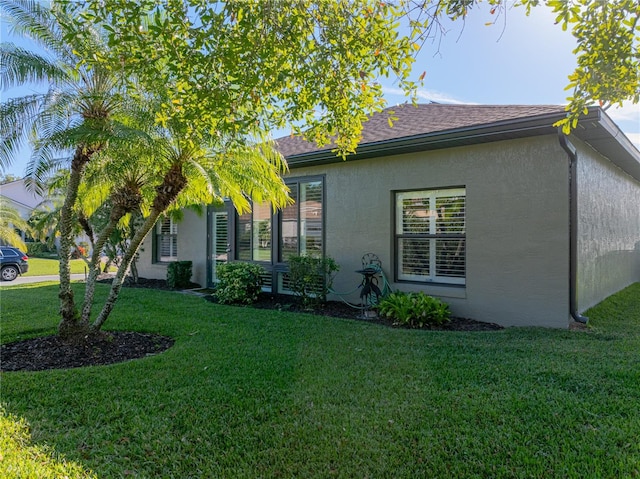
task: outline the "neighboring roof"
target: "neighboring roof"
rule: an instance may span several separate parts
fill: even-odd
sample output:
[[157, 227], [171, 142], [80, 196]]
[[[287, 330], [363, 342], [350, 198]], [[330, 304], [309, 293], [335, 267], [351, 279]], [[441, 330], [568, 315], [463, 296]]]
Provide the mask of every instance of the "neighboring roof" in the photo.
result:
[[0, 194], [5, 197], [15, 202], [31, 209], [33, 209], [41, 203], [44, 199], [42, 196], [27, 188], [25, 179], [20, 179], [0, 185]]
[[[558, 129], [552, 125], [566, 116], [565, 107], [556, 105], [512, 105], [404, 104], [389, 108], [373, 115], [363, 126], [362, 137], [356, 152], [348, 159], [360, 159], [418, 151], [423, 151], [541, 135], [558, 134]], [[600, 107], [592, 107], [572, 133], [640, 181], [640, 153]], [[320, 148], [300, 137], [290, 136], [276, 140], [279, 151], [284, 155], [291, 167], [328, 163], [342, 160], [331, 151], [334, 147], [330, 145]], [[388, 120], [395, 117], [391, 128]]]
[[8, 197], [4, 195], [0, 194], [0, 203], [5, 201], [10, 202], [17, 206], [22, 208], [31, 210], [33, 209], [31, 206], [16, 200]]

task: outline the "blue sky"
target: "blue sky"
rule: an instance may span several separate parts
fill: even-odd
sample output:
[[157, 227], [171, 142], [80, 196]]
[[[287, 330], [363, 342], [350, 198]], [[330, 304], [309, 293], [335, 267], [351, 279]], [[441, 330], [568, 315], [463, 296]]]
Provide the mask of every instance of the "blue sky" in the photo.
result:
[[[426, 43], [418, 56], [414, 69], [416, 76], [426, 70], [423, 88], [419, 91], [420, 101], [433, 101], [445, 103], [510, 104], [566, 104], [571, 91], [565, 91], [568, 81], [567, 76], [575, 70], [576, 62], [572, 51], [575, 47], [575, 42], [570, 32], [554, 24], [554, 15], [544, 7], [535, 8], [528, 18], [523, 8], [508, 8], [498, 20], [489, 13], [489, 7], [484, 5], [471, 11], [464, 23], [459, 22], [446, 24], [447, 33], [440, 42]], [[628, 103], [622, 109], [611, 107], [607, 113], [640, 150], [640, 105]], [[385, 86], [387, 100], [392, 104], [405, 102], [405, 98], [392, 83]], [[495, 21], [494, 25], [488, 26], [484, 24]]]
[[[543, 7], [533, 9], [531, 16], [527, 17], [523, 8], [508, 8], [498, 19], [490, 14], [487, 5], [472, 10], [465, 22], [445, 23], [446, 34], [438, 40], [425, 43], [414, 66], [415, 78], [425, 71], [424, 85], [419, 91], [419, 101], [424, 102], [494, 104], [564, 104], [571, 91], [565, 91], [569, 75], [575, 67], [575, 59], [572, 53], [575, 43], [570, 33], [554, 23], [554, 15]], [[611, 108], [606, 112], [640, 150], [640, 105], [627, 104], [622, 108]], [[383, 83], [386, 98], [390, 105], [403, 103], [406, 99], [393, 82], [385, 79]], [[18, 175], [23, 175], [29, 152], [25, 151], [23, 160], [12, 165], [6, 172]], [[3, 42], [8, 40], [6, 27], [3, 23], [0, 33]], [[495, 21], [494, 25], [488, 26], [484, 24]]]

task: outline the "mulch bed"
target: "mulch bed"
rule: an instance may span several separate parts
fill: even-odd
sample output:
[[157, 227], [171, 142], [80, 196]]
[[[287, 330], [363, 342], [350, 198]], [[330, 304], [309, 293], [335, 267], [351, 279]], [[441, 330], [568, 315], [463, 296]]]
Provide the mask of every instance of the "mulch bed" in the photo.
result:
[[[106, 332], [74, 342], [65, 342], [57, 336], [42, 337], [6, 344], [0, 346], [0, 371], [33, 371], [113, 364], [160, 353], [174, 345], [174, 339], [154, 334], [131, 332]], [[308, 313], [368, 322], [393, 327], [401, 327], [384, 318], [374, 317], [365, 317], [361, 311], [341, 302], [329, 301], [318, 306], [310, 311], [303, 306], [297, 298], [292, 296], [262, 293], [256, 303], [246, 307]], [[450, 331], [490, 331], [502, 329], [501, 325], [464, 318], [452, 318], [450, 322], [440, 326], [426, 326], [422, 329]], [[137, 283], [127, 282], [124, 287], [171, 290], [164, 280], [155, 280], [140, 278]], [[106, 275], [98, 280], [106, 284], [112, 280]], [[205, 299], [215, 302], [215, 296], [207, 295]], [[191, 284], [189, 289], [199, 288], [198, 284]]]
[[133, 332], [110, 332], [87, 338], [83, 341], [70, 342], [64, 341], [58, 336], [46, 336], [7, 344], [0, 346], [0, 371], [34, 371], [54, 369], [66, 369], [78, 367], [113, 364], [160, 353], [170, 348], [174, 343], [173, 339], [161, 335]]
[[[330, 301], [317, 305], [313, 310], [305, 309], [297, 297], [289, 295], [261, 293], [257, 302], [247, 307], [260, 309], [275, 309], [284, 311], [299, 312], [356, 320], [379, 324], [395, 328], [408, 328], [408, 326], [396, 325], [389, 319], [378, 317], [366, 317], [361, 310], [339, 301]], [[452, 331], [493, 331], [503, 329], [503, 327], [495, 323], [483, 322], [467, 318], [452, 317], [450, 321], [442, 325], [436, 326], [427, 325], [418, 329], [429, 330]], [[215, 296], [207, 296], [208, 300], [215, 302]]]

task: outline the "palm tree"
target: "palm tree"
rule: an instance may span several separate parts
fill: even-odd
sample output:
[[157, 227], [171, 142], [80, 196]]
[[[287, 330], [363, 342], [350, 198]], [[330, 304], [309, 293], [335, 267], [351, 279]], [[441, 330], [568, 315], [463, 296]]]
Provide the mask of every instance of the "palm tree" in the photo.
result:
[[[255, 132], [255, 141], [226, 145], [216, 150], [187, 141], [180, 132], [182, 124], [170, 121], [156, 140], [147, 161], [141, 161], [145, 156], [142, 151], [137, 154], [139, 165], [143, 165], [145, 174], [127, 180], [126, 175], [118, 182], [121, 188], [130, 188], [130, 192], [115, 190], [110, 199], [115, 202], [121, 197], [129, 197], [134, 185], [137, 189], [138, 206], [144, 213], [144, 219], [129, 242], [112, 284], [110, 293], [102, 309], [91, 326], [92, 330], [99, 330], [113, 309], [126, 273], [142, 242], [161, 216], [188, 206], [196, 207], [229, 198], [240, 211], [250, 208], [249, 197], [258, 202], [269, 201], [276, 207], [283, 207], [291, 202], [287, 188], [280, 177], [287, 169], [286, 162], [261, 132]], [[126, 157], [124, 153], [115, 157], [115, 163]], [[85, 313], [90, 313], [90, 304], [85, 301]], [[100, 171], [117, 171], [119, 167], [115, 166]], [[202, 143], [209, 144], [204, 137]]]
[[8, 202], [4, 197], [0, 196], [0, 241], [7, 244], [18, 248], [26, 252], [27, 248], [21, 237], [16, 230], [28, 231], [29, 227], [26, 221], [19, 215], [18, 211], [11, 207]]
[[94, 155], [104, 149], [110, 142], [127, 136], [115, 118], [122, 105], [115, 76], [101, 67], [88, 68], [82, 61], [85, 56], [107, 48], [103, 38], [87, 24], [81, 31], [53, 5], [50, 9], [35, 1], [23, 0], [1, 0], [0, 8], [10, 23], [14, 33], [27, 36], [35, 42], [38, 52], [4, 43], [0, 46], [0, 81], [3, 89], [28, 84], [38, 83], [48, 85], [48, 91], [7, 100], [0, 107], [0, 129], [2, 140], [0, 151], [0, 165], [9, 165], [25, 139], [30, 139], [34, 149], [26, 174], [36, 185], [52, 170], [66, 166], [69, 170], [69, 179], [59, 219], [60, 243], [60, 310], [62, 318], [59, 329], [62, 335], [71, 335], [80, 328], [80, 334], [86, 332], [86, 326], [81, 324], [70, 282], [70, 261], [74, 221], [73, 213], [84, 171]]
[[[119, 65], [89, 66], [82, 60], [109, 49], [103, 38], [91, 25], [69, 21], [63, 10], [48, 9], [35, 2], [23, 0], [0, 0], [0, 8], [6, 12], [16, 32], [28, 34], [51, 52], [50, 58], [7, 44], [0, 48], [2, 60], [1, 81], [3, 87], [34, 81], [48, 81], [50, 86], [47, 93], [7, 101], [0, 108], [0, 130], [4, 139], [0, 151], [0, 164], [8, 162], [22, 139], [31, 131], [35, 152], [28, 169], [29, 176], [37, 186], [55, 168], [66, 166], [66, 192], [59, 216], [60, 246], [60, 336], [83, 337], [100, 330], [115, 305], [125, 274], [145, 237], [162, 215], [188, 205], [204, 205], [228, 196], [240, 210], [249, 208], [249, 197], [259, 202], [269, 201], [277, 208], [291, 201], [281, 177], [287, 165], [261, 131], [227, 137], [209, 125], [198, 124], [202, 131], [193, 128], [194, 116], [181, 114], [157, 121], [157, 112], [171, 104], [175, 85], [156, 86], [160, 91], [136, 91], [134, 78], [121, 83], [113, 73]], [[99, 272], [99, 256], [107, 239], [119, 223], [138, 211], [143, 218], [124, 253], [107, 299], [94, 322], [90, 322], [96, 278]], [[69, 263], [74, 227], [78, 222], [92, 241], [92, 252], [82, 311], [77, 309], [70, 284]], [[112, 205], [108, 221], [100, 227], [90, 217], [105, 200]]]

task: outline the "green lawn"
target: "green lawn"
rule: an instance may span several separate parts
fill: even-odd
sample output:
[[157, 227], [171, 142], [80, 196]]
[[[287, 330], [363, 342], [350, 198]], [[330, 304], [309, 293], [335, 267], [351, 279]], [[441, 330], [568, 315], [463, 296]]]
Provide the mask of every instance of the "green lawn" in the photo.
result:
[[[34, 257], [29, 257], [28, 264], [29, 262], [29, 271], [23, 276], [57, 275], [59, 272], [59, 260], [57, 259], [40, 258]], [[81, 259], [71, 260], [70, 266], [72, 274], [78, 273], [79, 274], [85, 273], [86, 263]]]
[[[29, 424], [31, 437], [21, 443], [25, 458], [45, 453], [51, 468], [68, 464], [71, 478], [86, 477], [70, 470], [79, 467], [101, 478], [187, 478], [326, 477], [365, 478], [617, 478], [638, 476], [640, 464], [640, 284], [635, 284], [587, 313], [593, 325], [588, 332], [513, 328], [495, 332], [432, 332], [390, 329], [373, 324], [300, 314], [216, 305], [179, 293], [126, 288], [107, 326], [111, 329], [156, 332], [176, 338], [174, 347], [160, 355], [116, 365], [60, 371], [2, 373], [2, 414], [11, 424], [23, 420]], [[2, 291], [2, 343], [53, 332], [57, 321], [57, 285], [8, 287]], [[6, 460], [0, 462], [1, 477], [46, 477], [42, 474], [10, 476]], [[106, 295], [106, 287], [99, 285], [99, 294]]]

